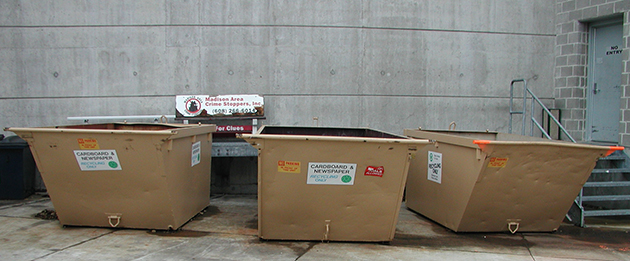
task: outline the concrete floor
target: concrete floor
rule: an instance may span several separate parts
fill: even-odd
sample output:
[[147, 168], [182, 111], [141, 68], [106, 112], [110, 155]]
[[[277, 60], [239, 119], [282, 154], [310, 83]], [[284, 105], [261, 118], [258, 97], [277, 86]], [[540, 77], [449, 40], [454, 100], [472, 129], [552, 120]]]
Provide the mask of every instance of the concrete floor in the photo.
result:
[[57, 220], [45, 220], [34, 216], [46, 209], [54, 209], [51, 201], [46, 197], [34, 196], [22, 201], [0, 201], [0, 260], [251, 260], [474, 260], [630, 260], [630, 219], [607, 219], [589, 220], [592, 225], [587, 228], [580, 228], [564, 223], [556, 233], [517, 233], [513, 235], [501, 233], [455, 233], [402, 207], [395, 238], [389, 245], [373, 243], [341, 243], [260, 241], [257, 236], [257, 202], [254, 196], [226, 196], [214, 196], [205, 213], [193, 219], [179, 231], [167, 232], [143, 230], [70, 227], [62, 227]]

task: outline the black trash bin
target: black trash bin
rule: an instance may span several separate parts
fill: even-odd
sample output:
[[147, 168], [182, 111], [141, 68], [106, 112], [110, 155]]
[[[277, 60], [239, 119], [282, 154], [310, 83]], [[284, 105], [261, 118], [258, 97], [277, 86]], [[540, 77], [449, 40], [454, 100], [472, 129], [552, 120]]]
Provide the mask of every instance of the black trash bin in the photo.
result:
[[8, 136], [0, 141], [0, 199], [23, 199], [31, 195], [34, 191], [34, 183], [36, 170], [36, 166], [28, 144], [24, 140], [17, 136]]

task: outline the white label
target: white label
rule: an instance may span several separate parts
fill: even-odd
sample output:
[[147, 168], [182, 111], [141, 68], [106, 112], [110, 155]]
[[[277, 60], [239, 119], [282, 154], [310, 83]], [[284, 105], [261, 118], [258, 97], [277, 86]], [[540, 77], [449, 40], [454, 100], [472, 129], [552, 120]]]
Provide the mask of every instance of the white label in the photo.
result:
[[355, 177], [356, 169], [357, 164], [341, 163], [319, 163], [309, 162], [308, 167], [308, 171], [307, 184], [337, 185], [353, 185]]
[[441, 153], [429, 151], [428, 154], [428, 177], [427, 175], [428, 180], [441, 184], [442, 174], [442, 155]]
[[81, 170], [84, 171], [111, 170], [122, 170], [121, 165], [118, 158], [115, 150], [74, 150], [74, 154]]
[[201, 142], [199, 141], [197, 142], [192, 144], [191, 162], [191, 166], [194, 166], [200, 163], [201, 159]]

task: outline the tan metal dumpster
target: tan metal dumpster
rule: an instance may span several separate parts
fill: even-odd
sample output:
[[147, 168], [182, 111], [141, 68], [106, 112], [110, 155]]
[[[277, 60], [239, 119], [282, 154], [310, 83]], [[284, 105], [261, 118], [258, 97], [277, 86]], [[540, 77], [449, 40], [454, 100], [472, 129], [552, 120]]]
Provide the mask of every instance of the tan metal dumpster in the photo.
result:
[[408, 176], [406, 192], [406, 206], [411, 209], [456, 232], [546, 232], [556, 230], [559, 226], [580, 190], [588, 178], [598, 159], [623, 147], [598, 146], [555, 141], [518, 135], [490, 132], [456, 131], [424, 131], [407, 129], [403, 133], [409, 137], [434, 140], [434, 146], [428, 146], [420, 150], [412, 162]]
[[110, 123], [102, 124], [28, 128], [8, 128], [4, 130], [14, 132], [28, 142], [57, 214], [62, 225], [154, 229], [177, 229], [209, 205], [212, 132], [216, 130], [216, 125], [147, 124], [139, 123]]
[[361, 241], [385, 242], [393, 240], [410, 159], [419, 150], [430, 142], [426, 140], [415, 140], [400, 136], [365, 128], [333, 128], [265, 126], [257, 134], [249, 135], [243, 134], [242, 137], [259, 150], [258, 163], [258, 236], [264, 239], [289, 240]]

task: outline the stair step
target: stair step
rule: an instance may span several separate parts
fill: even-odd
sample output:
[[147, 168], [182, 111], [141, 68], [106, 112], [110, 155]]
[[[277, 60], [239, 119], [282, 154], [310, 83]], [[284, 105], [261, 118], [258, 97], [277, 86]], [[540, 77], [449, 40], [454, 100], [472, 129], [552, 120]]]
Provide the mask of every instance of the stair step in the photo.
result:
[[590, 202], [595, 201], [615, 201], [630, 200], [630, 195], [605, 195], [603, 196], [582, 196], [582, 201], [586, 201]]
[[630, 215], [630, 209], [617, 209], [615, 210], [585, 210], [584, 212], [584, 216], [613, 216]]
[[609, 181], [607, 182], [586, 182], [584, 185], [584, 187], [623, 187], [630, 186], [630, 181]]
[[611, 155], [603, 158], [599, 158], [599, 160], [607, 160], [611, 161], [616, 160], [625, 160], [626, 158], [625, 156], [621, 155]]
[[611, 169], [594, 169], [592, 172], [592, 174], [605, 174], [626, 173], [630, 173], [630, 168], [615, 168]]

